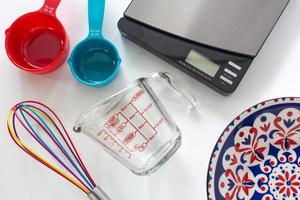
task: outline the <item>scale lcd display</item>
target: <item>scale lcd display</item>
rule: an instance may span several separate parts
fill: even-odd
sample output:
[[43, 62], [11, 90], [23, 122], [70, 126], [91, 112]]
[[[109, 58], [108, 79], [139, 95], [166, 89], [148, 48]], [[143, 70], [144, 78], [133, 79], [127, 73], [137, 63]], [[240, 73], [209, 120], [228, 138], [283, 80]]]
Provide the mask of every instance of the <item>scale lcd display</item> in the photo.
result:
[[216, 64], [206, 57], [199, 53], [194, 50], [191, 50], [188, 55], [186, 59], [185, 60], [186, 62], [207, 74], [208, 75], [212, 77], [214, 77], [217, 73], [220, 67], [220, 66]]

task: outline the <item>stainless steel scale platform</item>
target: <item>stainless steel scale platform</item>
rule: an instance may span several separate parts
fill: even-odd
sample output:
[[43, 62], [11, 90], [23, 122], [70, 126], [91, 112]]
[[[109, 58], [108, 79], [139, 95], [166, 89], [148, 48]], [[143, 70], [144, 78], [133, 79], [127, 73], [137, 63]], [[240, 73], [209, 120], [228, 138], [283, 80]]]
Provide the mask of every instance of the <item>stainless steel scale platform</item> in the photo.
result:
[[169, 62], [190, 75], [219, 91], [225, 94], [229, 94], [235, 91], [245, 74], [281, 15], [288, 4], [290, 0], [133, 0], [120, 20], [118, 25], [120, 30], [125, 36]]

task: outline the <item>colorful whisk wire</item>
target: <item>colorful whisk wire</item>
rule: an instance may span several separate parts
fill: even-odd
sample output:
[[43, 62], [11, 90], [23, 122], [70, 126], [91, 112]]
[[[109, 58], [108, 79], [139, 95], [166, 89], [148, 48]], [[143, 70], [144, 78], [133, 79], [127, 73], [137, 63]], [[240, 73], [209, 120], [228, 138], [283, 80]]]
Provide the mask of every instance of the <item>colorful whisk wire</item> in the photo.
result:
[[[39, 102], [33, 101], [24, 101], [14, 106], [10, 111], [7, 118], [7, 127], [11, 137], [16, 144], [25, 152], [33, 158], [45, 166], [66, 179], [88, 195], [89, 198], [93, 200], [110, 200], [103, 190], [97, 186], [91, 177], [69, 135], [61, 121], [55, 113], [55, 112], [45, 105]], [[52, 163], [47, 160], [40, 154], [24, 143], [20, 136], [22, 132], [27, 132], [35, 141], [59, 163], [59, 166]], [[55, 146], [55, 150], [49, 143]], [[19, 130], [21, 126], [24, 130]], [[45, 139], [47, 135], [48, 140]]]

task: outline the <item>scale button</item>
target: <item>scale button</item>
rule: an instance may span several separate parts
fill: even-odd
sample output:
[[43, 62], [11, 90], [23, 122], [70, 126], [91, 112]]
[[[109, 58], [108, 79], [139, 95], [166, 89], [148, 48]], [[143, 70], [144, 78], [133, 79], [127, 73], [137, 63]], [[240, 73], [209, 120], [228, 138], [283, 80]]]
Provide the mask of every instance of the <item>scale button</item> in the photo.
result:
[[233, 81], [229, 79], [222, 75], [221, 74], [220, 79], [231, 85], [233, 84]]
[[241, 69], [242, 71], [242, 67], [240, 67], [240, 66], [236, 64], [231, 61], [229, 61], [228, 64], [236, 69], [240, 71]]
[[228, 74], [236, 78], [237, 76], [237, 74], [227, 68], [226, 67], [224, 71]]

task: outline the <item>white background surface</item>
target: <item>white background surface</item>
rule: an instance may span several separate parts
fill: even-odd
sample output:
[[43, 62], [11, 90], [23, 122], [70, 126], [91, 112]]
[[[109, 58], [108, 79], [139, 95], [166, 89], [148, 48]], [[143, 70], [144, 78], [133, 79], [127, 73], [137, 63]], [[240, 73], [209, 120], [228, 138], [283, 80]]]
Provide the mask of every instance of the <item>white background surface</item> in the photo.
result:
[[[64, 180], [34, 161], [18, 149], [9, 137], [6, 128], [5, 118], [9, 108], [19, 101], [31, 99], [41, 101], [53, 108], [58, 114], [69, 130], [80, 112], [99, 101], [123, 88], [137, 78], [155, 71], [168, 71], [175, 75], [199, 100], [201, 109], [198, 117], [191, 117], [181, 114], [183, 109], [176, 110], [175, 103], [168, 106], [172, 111], [173, 118], [177, 122], [183, 133], [183, 145], [171, 160], [156, 173], [149, 177], [137, 177], [122, 166], [95, 144], [83, 135], [76, 135], [70, 132], [96, 182], [106, 190], [113, 200], [145, 200], [149, 199], [162, 200], [179, 200], [184, 199], [195, 200], [206, 199], [206, 176], [211, 152], [218, 138], [228, 123], [237, 115], [250, 106], [264, 100], [276, 97], [289, 96], [300, 96], [300, 68], [299, 64], [300, 52], [300, 1], [291, 0], [290, 4], [246, 75], [238, 89], [232, 96], [225, 97], [217, 93], [146, 51], [120, 36], [116, 24], [131, 0], [111, 0], [107, 1], [104, 29], [104, 33], [118, 48], [123, 61], [121, 70], [116, 80], [107, 87], [100, 89], [89, 88], [78, 83], [72, 76], [66, 63], [57, 71], [48, 75], [38, 76], [22, 72], [12, 65], [6, 56], [4, 48], [4, 32], [17, 17], [27, 12], [37, 10], [42, 4], [42, 0], [28, 1], [9, 0], [1, 2], [0, 13], [0, 62], [0, 154], [0, 199], [22, 200], [50, 200], [54, 199], [67, 200], [87, 199], [83, 193]], [[64, 0], [58, 10], [58, 15], [70, 36], [71, 48], [87, 35], [87, 1], [77, 0]]]

